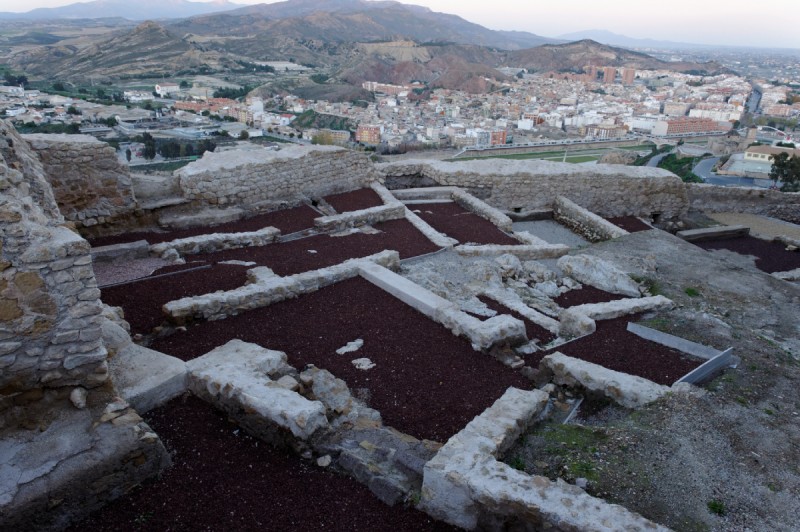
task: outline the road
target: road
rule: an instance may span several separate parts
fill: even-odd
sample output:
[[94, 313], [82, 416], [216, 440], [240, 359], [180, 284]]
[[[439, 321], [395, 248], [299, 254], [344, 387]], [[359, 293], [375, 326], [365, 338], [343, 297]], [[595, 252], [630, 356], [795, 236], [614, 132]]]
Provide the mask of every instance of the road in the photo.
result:
[[646, 165], [648, 167], [657, 167], [661, 160], [668, 155], [674, 153], [674, 150], [672, 151], [656, 155], [649, 160]]
[[725, 175], [719, 175], [711, 171], [720, 158], [718, 157], [701, 160], [693, 169], [694, 173], [703, 179], [705, 183], [723, 186], [735, 186], [759, 188], [769, 188], [772, 184], [771, 180]]
[[761, 100], [762, 94], [759, 90], [754, 87], [746, 104], [747, 110], [749, 113], [754, 114], [757, 110]]

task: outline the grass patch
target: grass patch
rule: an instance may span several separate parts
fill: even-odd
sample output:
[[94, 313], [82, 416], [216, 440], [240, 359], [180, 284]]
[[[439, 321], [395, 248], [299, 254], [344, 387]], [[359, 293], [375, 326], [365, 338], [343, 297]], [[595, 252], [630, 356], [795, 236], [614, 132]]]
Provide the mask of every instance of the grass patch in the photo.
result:
[[655, 279], [648, 277], [642, 277], [634, 275], [630, 275], [631, 279], [640, 284], [644, 286], [650, 294], [650, 295], [654, 296], [663, 294], [662, 290], [659, 284]]
[[691, 287], [687, 287], [684, 291], [689, 297], [697, 297], [701, 295], [701, 293], [695, 288]]
[[130, 166], [138, 171], [146, 173], [149, 172], [161, 171], [172, 172], [187, 165], [194, 161], [190, 160], [181, 160], [183, 161], [178, 161], [158, 163]]
[[667, 169], [680, 177], [684, 182], [693, 183], [703, 183], [703, 180], [691, 171], [697, 163], [702, 159], [702, 157], [678, 159], [678, 157], [674, 154], [669, 154], [659, 161], [658, 166], [660, 168]]
[[708, 501], [707, 506], [710, 512], [720, 516], [725, 515], [726, 511], [725, 504], [721, 501], [717, 499], [713, 499], [710, 501]]

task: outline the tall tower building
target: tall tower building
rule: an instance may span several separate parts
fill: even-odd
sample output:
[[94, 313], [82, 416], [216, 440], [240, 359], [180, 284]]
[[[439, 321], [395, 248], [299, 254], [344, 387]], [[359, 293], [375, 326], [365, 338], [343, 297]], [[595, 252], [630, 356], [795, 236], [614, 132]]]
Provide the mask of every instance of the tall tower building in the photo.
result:
[[609, 84], [614, 82], [616, 75], [616, 69], [613, 67], [604, 67], [603, 71], [604, 75], [603, 82]]
[[624, 68], [621, 73], [622, 81], [624, 85], [631, 85], [634, 83], [635, 75], [635, 69], [629, 68]]

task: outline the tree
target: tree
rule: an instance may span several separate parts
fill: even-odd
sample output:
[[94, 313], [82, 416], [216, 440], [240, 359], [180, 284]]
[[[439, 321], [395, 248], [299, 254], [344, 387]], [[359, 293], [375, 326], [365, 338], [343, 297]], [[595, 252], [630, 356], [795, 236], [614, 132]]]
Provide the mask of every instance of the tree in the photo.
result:
[[74, 106], [69, 106], [67, 110], [66, 111], [67, 114], [72, 115], [81, 115], [81, 111], [77, 108]]
[[769, 175], [775, 186], [777, 186], [778, 181], [782, 182], [781, 190], [785, 192], [791, 192], [800, 191], [800, 158], [796, 155], [790, 156], [784, 152], [773, 156], [773, 163]]
[[56, 91], [62, 92], [66, 91], [66, 88], [63, 82], [54, 82], [52, 86], [53, 90]]
[[181, 89], [185, 89], [190, 87], [189, 83], [185, 80], [181, 80], [179, 86]]
[[238, 140], [248, 140], [249, 138], [249, 132], [248, 134], [247, 130], [242, 130], [238, 136]]
[[125, 155], [128, 162], [130, 162], [132, 157], [132, 151], [129, 149], [131, 148], [127, 148], [125, 152]]
[[155, 140], [150, 133], [146, 132], [142, 135], [144, 146], [143, 155], [145, 159], [151, 160], [156, 156], [156, 151]]

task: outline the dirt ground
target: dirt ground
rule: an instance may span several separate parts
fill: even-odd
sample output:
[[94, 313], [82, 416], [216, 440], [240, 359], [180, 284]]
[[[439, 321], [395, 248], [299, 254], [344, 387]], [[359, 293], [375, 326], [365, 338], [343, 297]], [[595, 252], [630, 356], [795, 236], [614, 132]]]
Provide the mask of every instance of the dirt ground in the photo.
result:
[[647, 231], [593, 246], [581, 251], [610, 261], [629, 273], [646, 280], [654, 290], [676, 301], [676, 308], [651, 317], [647, 325], [720, 349], [732, 346], [742, 362], [708, 384], [704, 391], [693, 395], [672, 394], [635, 413], [598, 404], [578, 420], [579, 425], [542, 425], [525, 435], [504, 459], [510, 464], [523, 470], [574, 480], [579, 478], [588, 480], [587, 490], [677, 530], [755, 530], [759, 531], [796, 530], [800, 508], [800, 397], [797, 392], [800, 374], [800, 287], [764, 274], [748, 264], [710, 253], [661, 231]]

